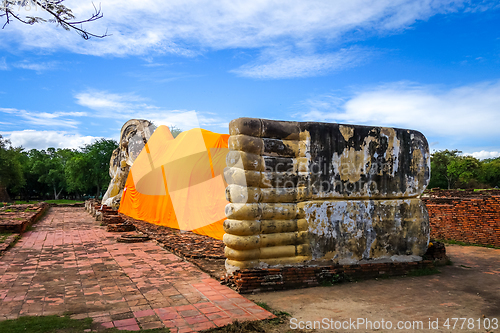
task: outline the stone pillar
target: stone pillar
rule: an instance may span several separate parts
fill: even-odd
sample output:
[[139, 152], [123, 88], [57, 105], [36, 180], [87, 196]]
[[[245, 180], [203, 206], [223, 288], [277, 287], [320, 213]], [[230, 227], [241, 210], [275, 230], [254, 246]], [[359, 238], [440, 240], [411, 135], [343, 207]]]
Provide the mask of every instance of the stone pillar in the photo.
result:
[[263, 119], [239, 118], [230, 123], [229, 151], [225, 176], [227, 184], [226, 195], [230, 204], [226, 207], [225, 236], [226, 269], [231, 273], [238, 269], [333, 262], [343, 264], [358, 263], [369, 260], [390, 260], [407, 261], [418, 260], [427, 248], [429, 233], [427, 212], [419, 197], [429, 182], [430, 161], [427, 141], [421, 133], [402, 129], [321, 123], [272, 121]]

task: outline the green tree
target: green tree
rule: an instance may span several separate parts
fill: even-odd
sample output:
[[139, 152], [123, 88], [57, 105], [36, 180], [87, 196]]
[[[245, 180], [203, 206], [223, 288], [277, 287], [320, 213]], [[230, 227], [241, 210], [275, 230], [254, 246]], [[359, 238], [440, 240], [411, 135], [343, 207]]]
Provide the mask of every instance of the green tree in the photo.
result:
[[447, 174], [451, 187], [455, 187], [458, 180], [463, 184], [466, 185], [472, 181], [477, 179], [481, 168], [481, 162], [477, 159], [471, 156], [459, 156], [450, 160], [450, 161], [447, 167]]
[[39, 175], [35, 174], [32, 170], [34, 162], [40, 151], [33, 149], [29, 151], [22, 151], [20, 158], [20, 161], [22, 168], [23, 175], [26, 181], [21, 191], [21, 195], [24, 200], [29, 200], [43, 196], [48, 192], [48, 185], [38, 181]]
[[25, 182], [20, 161], [22, 149], [21, 147], [16, 148], [12, 147], [10, 141], [4, 138], [0, 134], [0, 185], [6, 188], [10, 195], [17, 195], [23, 186], [24, 186]]
[[100, 197], [102, 192], [105, 191], [110, 180], [109, 171], [109, 163], [113, 150], [119, 146], [115, 140], [101, 139], [91, 144], [87, 145], [81, 149], [81, 153], [77, 154], [69, 161], [65, 174], [68, 181], [69, 190], [76, 192], [85, 193], [93, 188], [96, 194], [96, 197]]
[[50, 184], [42, 181], [43, 177], [46, 173], [45, 167], [43, 167], [46, 162], [47, 158], [45, 150], [32, 149], [26, 153], [26, 159], [23, 165], [24, 173], [27, 180], [27, 184], [25, 186], [25, 195], [30, 199], [34, 197], [39, 198], [46, 198], [51, 191]]
[[60, 195], [67, 187], [65, 173], [65, 168], [66, 164], [74, 154], [74, 151], [67, 149], [62, 149], [48, 148], [47, 151], [43, 150], [33, 152], [33, 159], [31, 171], [34, 174], [38, 176], [38, 182], [48, 185], [53, 193], [55, 200], [58, 200]]
[[434, 152], [431, 156], [431, 178], [429, 184], [429, 188], [433, 188], [438, 187], [451, 189], [454, 182], [452, 177], [448, 174], [448, 166], [452, 160], [458, 158], [461, 151], [455, 150], [445, 150]]
[[92, 190], [92, 185], [87, 175], [92, 168], [91, 161], [89, 157], [81, 152], [77, 152], [67, 163], [65, 171], [65, 175], [69, 193], [75, 193], [79, 195], [90, 193]]
[[491, 187], [496, 187], [496, 186], [500, 187], [500, 157], [493, 159], [487, 159], [483, 161], [481, 169], [479, 175], [479, 180], [484, 183], [489, 185]]
[[181, 132], [182, 134], [182, 130], [176, 126], [175, 125], [171, 125], [170, 127], [169, 125], [169, 129], [173, 137], [176, 138]]
[[27, 200], [34, 198], [44, 199], [50, 196], [57, 200], [64, 194], [72, 193], [80, 195], [94, 192], [99, 197], [109, 182], [109, 163], [112, 152], [118, 145], [116, 141], [112, 140], [101, 139], [78, 150], [49, 148], [45, 150], [32, 149], [25, 152], [21, 147], [13, 148], [8, 140], [4, 140], [0, 134], [0, 185], [7, 188], [10, 194], [19, 194]]

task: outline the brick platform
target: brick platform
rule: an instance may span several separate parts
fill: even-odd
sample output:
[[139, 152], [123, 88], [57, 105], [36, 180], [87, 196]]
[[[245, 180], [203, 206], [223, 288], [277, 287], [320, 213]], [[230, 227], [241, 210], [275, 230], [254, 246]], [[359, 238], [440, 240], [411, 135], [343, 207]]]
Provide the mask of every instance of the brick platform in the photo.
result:
[[40, 203], [35, 205], [31, 204], [17, 205], [8, 206], [4, 207], [0, 210], [0, 232], [21, 233], [25, 231], [27, 227], [34, 223], [46, 212], [49, 207], [48, 203]]
[[19, 234], [15, 233], [14, 233], [5, 238], [3, 242], [1, 243], [0, 244], [0, 256], [12, 246], [20, 236]]
[[32, 231], [26, 232], [18, 243], [0, 258], [0, 320], [11, 319], [26, 315], [44, 315], [73, 313], [73, 318], [93, 317], [97, 330], [115, 326], [120, 329], [135, 330], [169, 326], [172, 332], [189, 332], [225, 325], [235, 320], [256, 320], [273, 317], [269, 313], [229, 288], [221, 285], [194, 266], [162, 248], [152, 241], [137, 244], [117, 243], [116, 239], [122, 234], [110, 233], [82, 209], [53, 207]]
[[338, 265], [314, 267], [290, 267], [271, 269], [255, 269], [236, 272], [234, 276], [234, 281], [240, 293], [246, 293], [310, 287], [347, 280], [359, 280], [389, 276], [402, 276], [413, 270], [434, 267], [431, 260], [426, 260], [419, 262], [397, 263], [381, 263], [354, 265]]

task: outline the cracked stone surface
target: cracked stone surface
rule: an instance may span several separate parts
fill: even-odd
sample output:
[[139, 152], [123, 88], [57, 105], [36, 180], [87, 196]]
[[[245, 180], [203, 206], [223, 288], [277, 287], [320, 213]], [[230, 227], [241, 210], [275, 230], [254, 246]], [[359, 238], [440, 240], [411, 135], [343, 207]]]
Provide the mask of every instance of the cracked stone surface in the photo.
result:
[[133, 330], [169, 327], [172, 332], [182, 332], [197, 331], [228, 324], [235, 320], [260, 320], [274, 316], [229, 288], [221, 285], [192, 264], [184, 261], [153, 242], [129, 244], [115, 242], [123, 234], [109, 233], [82, 209], [66, 208], [51, 208], [44, 218], [35, 225], [32, 231], [26, 232], [18, 243], [0, 258], [0, 320], [11, 319], [29, 315], [34, 316], [70, 313], [75, 318], [93, 317], [96, 330], [112, 327], [125, 330]]

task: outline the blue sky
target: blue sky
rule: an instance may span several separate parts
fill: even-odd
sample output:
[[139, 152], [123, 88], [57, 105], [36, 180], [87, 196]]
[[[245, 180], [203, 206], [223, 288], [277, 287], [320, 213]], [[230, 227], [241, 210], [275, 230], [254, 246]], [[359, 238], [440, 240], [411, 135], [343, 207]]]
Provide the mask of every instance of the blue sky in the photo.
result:
[[[500, 6], [497, 1], [470, 1], [436, 0], [267, 1], [135, 0], [126, 1], [110, 0], [101, 2], [104, 18], [85, 26], [89, 31], [99, 34], [107, 31], [112, 36], [87, 41], [52, 24], [28, 26], [13, 22], [0, 31], [0, 134], [10, 139], [14, 145], [29, 148], [65, 147], [76, 148], [100, 137], [117, 139], [122, 123], [132, 118], [151, 119], [157, 124], [175, 125], [183, 130], [199, 127], [227, 134], [229, 120], [239, 117], [253, 117], [301, 121], [319, 121], [400, 127], [418, 130], [426, 135], [432, 150], [457, 149], [480, 158], [500, 156]], [[84, 0], [65, 2], [79, 18], [86, 18], [92, 11], [92, 2]], [[37, 13], [20, 8], [23, 15]]]

